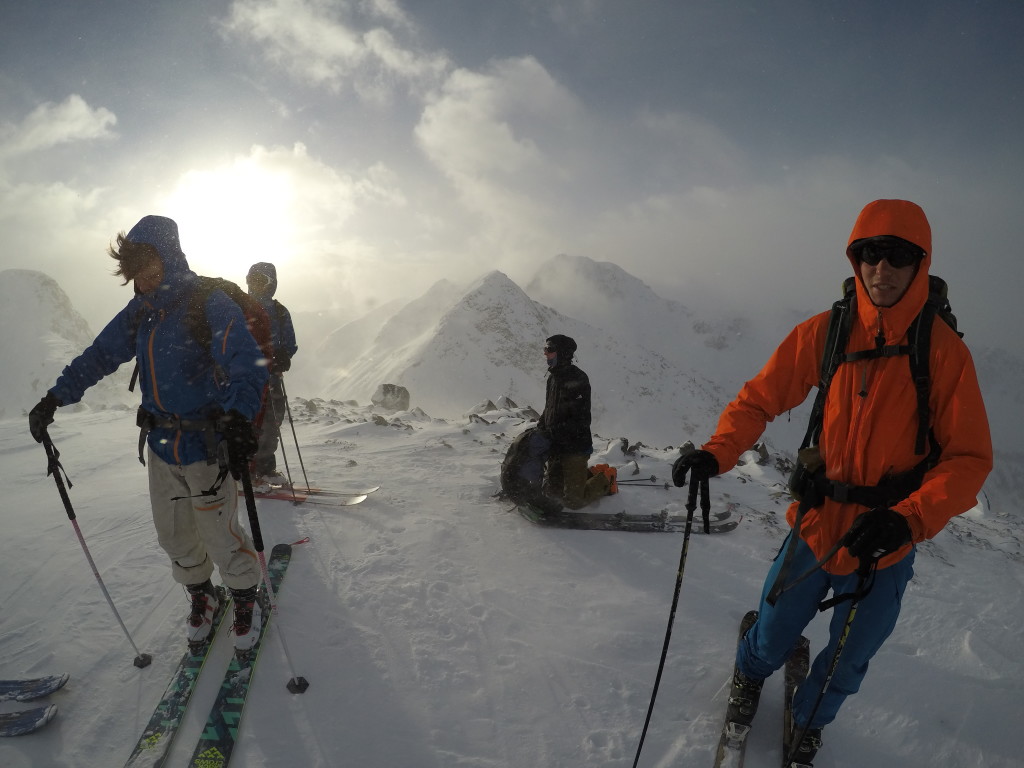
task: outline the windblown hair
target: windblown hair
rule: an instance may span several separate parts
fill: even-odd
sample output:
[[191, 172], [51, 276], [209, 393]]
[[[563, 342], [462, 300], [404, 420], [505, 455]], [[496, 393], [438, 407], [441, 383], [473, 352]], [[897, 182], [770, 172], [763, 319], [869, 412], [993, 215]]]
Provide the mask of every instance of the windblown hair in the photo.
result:
[[159, 253], [153, 245], [146, 243], [138, 243], [127, 240], [126, 232], [121, 231], [116, 238], [116, 247], [112, 245], [108, 247], [107, 251], [110, 256], [118, 262], [118, 267], [112, 274], [123, 279], [122, 285], [127, 285], [153, 258], [160, 259]]

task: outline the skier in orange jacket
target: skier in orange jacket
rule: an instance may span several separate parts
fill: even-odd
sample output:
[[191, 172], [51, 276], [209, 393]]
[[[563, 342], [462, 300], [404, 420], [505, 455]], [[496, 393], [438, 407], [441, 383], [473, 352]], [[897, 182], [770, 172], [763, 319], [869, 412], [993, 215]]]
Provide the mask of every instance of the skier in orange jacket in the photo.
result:
[[[866, 587], [857, 569], [873, 564], [871, 590], [858, 596], [857, 610], [834, 670], [830, 669], [849, 612], [834, 610], [829, 643], [818, 655], [793, 701], [795, 733], [805, 735], [796, 753], [798, 763], [808, 764], [820, 744], [821, 728], [833, 721], [844, 699], [858, 690], [871, 658], [894, 629], [906, 585], [912, 576], [916, 544], [936, 536], [951, 518], [972, 508], [993, 463], [987, 418], [971, 355], [958, 334], [937, 317], [931, 327], [929, 421], [932, 452], [926, 464], [914, 449], [919, 427], [917, 394], [906, 354], [867, 356], [839, 365], [827, 391], [817, 449], [823, 464], [823, 487], [844, 490], [806, 504], [787, 564], [788, 538], [766, 578], [758, 618], [739, 644], [729, 714], [750, 724], [763, 681], [783, 664], [829, 590], [841, 596]], [[856, 276], [856, 296], [846, 353], [909, 345], [908, 330], [928, 299], [932, 248], [930, 227], [921, 207], [904, 200], [875, 200], [862, 210], [851, 233], [846, 253]], [[797, 326], [721, 414], [715, 434], [699, 450], [677, 459], [672, 479], [681, 486], [687, 477], [707, 478], [732, 469], [743, 452], [751, 448], [770, 421], [802, 403], [818, 384], [830, 313], [825, 311]], [[866, 489], [866, 496], [900, 475], [913, 478], [912, 486], [880, 503], [850, 501], [849, 489]], [[786, 515], [791, 527], [797, 522], [799, 505], [794, 501]], [[831, 671], [833, 676], [819, 703], [818, 697]], [[781, 590], [773, 591], [781, 571]]]

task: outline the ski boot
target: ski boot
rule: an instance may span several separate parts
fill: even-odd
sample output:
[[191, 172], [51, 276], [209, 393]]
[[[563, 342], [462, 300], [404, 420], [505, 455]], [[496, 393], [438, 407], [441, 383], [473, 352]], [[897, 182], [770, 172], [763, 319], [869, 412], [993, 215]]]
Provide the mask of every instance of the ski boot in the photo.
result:
[[204, 583], [185, 586], [191, 600], [191, 610], [186, 622], [187, 638], [190, 648], [196, 650], [209, 640], [214, 621], [220, 602], [218, 595], [211, 581], [207, 579]]
[[234, 621], [233, 625], [235, 654], [241, 663], [247, 663], [252, 650], [259, 638], [268, 607], [268, 603], [264, 591], [256, 586], [245, 589], [231, 589], [234, 603]]
[[727, 720], [740, 725], [750, 726], [755, 715], [764, 681], [748, 677], [736, 669], [733, 677], [727, 712]]
[[[787, 768], [813, 768], [812, 760], [822, 745], [821, 737], [822, 733], [822, 728], [810, 728], [805, 731], [800, 744], [794, 752], [789, 756], [790, 760]], [[801, 729], [798, 727], [796, 730], [797, 734]]]
[[287, 477], [275, 470], [271, 470], [271, 471], [263, 475], [263, 480], [275, 487], [290, 488], [290, 483]]

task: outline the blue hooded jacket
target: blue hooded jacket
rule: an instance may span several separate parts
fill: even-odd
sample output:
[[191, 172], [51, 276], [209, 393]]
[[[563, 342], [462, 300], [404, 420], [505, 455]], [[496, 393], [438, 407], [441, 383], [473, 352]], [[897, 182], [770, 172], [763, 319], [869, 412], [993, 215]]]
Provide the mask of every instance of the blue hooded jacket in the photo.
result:
[[[189, 298], [199, 278], [189, 269], [185, 255], [181, 250], [176, 222], [166, 217], [146, 216], [127, 234], [127, 241], [154, 245], [163, 263], [163, 283], [150, 294], [138, 294], [108, 323], [91, 345], [66, 367], [50, 392], [65, 405], [81, 401], [84, 391], [134, 357], [138, 364], [143, 408], [159, 419], [203, 420], [234, 408], [252, 421], [259, 413], [268, 376], [267, 364], [256, 341], [248, 331], [243, 312], [235, 302], [218, 289], [211, 292], [204, 306], [212, 337], [209, 349], [203, 349], [192, 336], [185, 319]], [[185, 465], [215, 457], [207, 457], [206, 438], [202, 432], [155, 428], [148, 435], [148, 446], [166, 463]]]

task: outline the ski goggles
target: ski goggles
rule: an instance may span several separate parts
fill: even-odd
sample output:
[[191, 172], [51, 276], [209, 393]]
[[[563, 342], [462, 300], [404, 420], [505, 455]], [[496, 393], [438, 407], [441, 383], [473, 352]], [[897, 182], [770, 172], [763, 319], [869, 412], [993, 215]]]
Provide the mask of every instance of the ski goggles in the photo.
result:
[[894, 237], [885, 237], [866, 240], [854, 246], [854, 254], [859, 261], [872, 267], [877, 266], [884, 258], [893, 269], [900, 269], [914, 265], [925, 256], [924, 251], [910, 242]]

